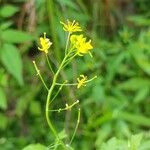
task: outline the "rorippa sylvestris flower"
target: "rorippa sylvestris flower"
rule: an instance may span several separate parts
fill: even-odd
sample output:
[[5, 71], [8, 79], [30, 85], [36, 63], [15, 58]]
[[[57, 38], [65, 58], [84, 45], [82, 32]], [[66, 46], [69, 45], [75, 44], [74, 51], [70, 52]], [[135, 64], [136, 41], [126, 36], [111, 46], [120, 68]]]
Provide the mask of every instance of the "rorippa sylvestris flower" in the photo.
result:
[[72, 22], [68, 20], [67, 19], [67, 23], [61, 22], [60, 20], [60, 22], [63, 26], [63, 30], [70, 33], [70, 34], [74, 32], [78, 32], [82, 31], [81, 27], [80, 27], [78, 22], [75, 22], [75, 20]]
[[[50, 111], [53, 112], [58, 112], [71, 110], [71, 108], [75, 105], [79, 103], [79, 100], [75, 101], [74, 103], [69, 105], [67, 102], [65, 107], [64, 107], [52, 110], [50, 108], [50, 106], [54, 101], [61, 90], [63, 86], [75, 86], [78, 88], [86, 86], [87, 83], [98, 77], [96, 76], [90, 79], [87, 79], [87, 76], [81, 75], [77, 78], [77, 82], [75, 83], [67, 83], [67, 81], [66, 81], [62, 83], [58, 83], [59, 79], [59, 75], [62, 69], [72, 61], [76, 56], [77, 55], [82, 56], [87, 53], [91, 54], [90, 51], [94, 48], [91, 44], [91, 40], [86, 40], [86, 38], [81, 34], [79, 35], [74, 32], [81, 32], [82, 30], [78, 22], [75, 22], [75, 20], [72, 22], [68, 20], [67, 19], [67, 23], [60, 22], [63, 26], [63, 30], [67, 32], [68, 33], [66, 41], [66, 45], [64, 51], [64, 57], [61, 62], [55, 70], [54, 72], [53, 67], [52, 65], [51, 67], [51, 62], [47, 54], [49, 49], [52, 44], [48, 38], [46, 37], [46, 33], [44, 33], [44, 37], [40, 37], [40, 45], [42, 46], [38, 47], [38, 49], [46, 54], [45, 56], [50, 70], [53, 74], [52, 79], [51, 86], [49, 87], [42, 76], [42, 75], [35, 61], [33, 61], [34, 66], [38, 76], [43, 84], [43, 85], [47, 91], [46, 105], [45, 110], [45, 115], [47, 123], [54, 135], [59, 141], [61, 145], [64, 149], [68, 148], [68, 147], [59, 136], [59, 135], [53, 126], [49, 114]], [[76, 126], [69, 144], [69, 146], [72, 142], [76, 133], [80, 120], [80, 107], [78, 110], [78, 114]], [[59, 86], [59, 88], [55, 88], [55, 86]], [[58, 89], [57, 93], [54, 90]]]
[[83, 86], [86, 86], [86, 83], [90, 82], [96, 78], [98, 77], [96, 76], [92, 77], [94, 78], [88, 79], [87, 76], [83, 75], [80, 75], [77, 79], [77, 87], [78, 89]]
[[82, 34], [80, 35], [71, 35], [70, 39], [72, 47], [76, 49], [76, 51], [79, 56], [83, 56], [85, 54], [90, 52], [93, 48], [93, 46], [91, 44], [91, 40], [87, 41], [86, 42], [86, 38], [84, 38]]
[[77, 83], [77, 88], [80, 88], [82, 86], [86, 86], [86, 84], [85, 84], [87, 80], [87, 76], [82, 75], [81, 74], [79, 78], [77, 78], [78, 84]]
[[48, 51], [48, 50], [52, 44], [52, 42], [49, 42], [51, 41], [47, 38], [46, 37], [46, 33], [44, 33], [44, 37], [40, 37], [40, 41], [41, 47], [42, 48], [38, 47], [39, 50], [45, 52], [47, 55]]

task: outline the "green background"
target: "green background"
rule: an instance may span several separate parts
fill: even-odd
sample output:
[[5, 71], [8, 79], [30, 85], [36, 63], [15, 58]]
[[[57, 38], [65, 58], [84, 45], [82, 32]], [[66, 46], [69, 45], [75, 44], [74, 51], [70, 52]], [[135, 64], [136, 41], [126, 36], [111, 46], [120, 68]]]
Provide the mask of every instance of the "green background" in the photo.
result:
[[[81, 150], [150, 150], [150, 52], [150, 0], [28, 0], [0, 0], [0, 150], [20, 150], [24, 148], [24, 150], [41, 150], [48, 149], [55, 140], [47, 125], [45, 117], [45, 104], [47, 92], [38, 78], [34, 69], [32, 61], [36, 61], [46, 82], [50, 84], [52, 80], [52, 74], [49, 72], [44, 54], [38, 51], [39, 39], [45, 31], [53, 43], [51, 48], [49, 54], [53, 67], [63, 59], [66, 36], [59, 21], [65, 21], [66, 19], [75, 20], [79, 22], [85, 36], [92, 40], [93, 50], [92, 49], [93, 59], [88, 55], [81, 57], [77, 57], [64, 71], [62, 75], [62, 82], [66, 79], [70, 81], [75, 81], [80, 74], [85, 74], [90, 78], [96, 75], [99, 77], [79, 90], [75, 87], [67, 87], [62, 90], [53, 104], [51, 109], [62, 108], [66, 103], [71, 103], [75, 100], [80, 99], [81, 118], [78, 130], [70, 149]], [[67, 144], [73, 132], [77, 118], [77, 106], [65, 113], [52, 113], [51, 117], [61, 136]], [[53, 149], [61, 149], [61, 147], [56, 147]]]

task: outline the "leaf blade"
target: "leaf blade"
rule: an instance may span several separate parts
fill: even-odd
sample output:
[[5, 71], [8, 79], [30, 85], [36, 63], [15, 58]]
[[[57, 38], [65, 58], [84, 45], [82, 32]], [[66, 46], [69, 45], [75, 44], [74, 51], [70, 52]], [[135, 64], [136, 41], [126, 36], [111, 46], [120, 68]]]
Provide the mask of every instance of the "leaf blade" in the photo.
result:
[[23, 84], [23, 74], [22, 70], [23, 70], [22, 60], [20, 54], [18, 50], [14, 45], [8, 44], [4, 44], [4, 45], [1, 52], [1, 61], [3, 65], [4, 65], [6, 69], [18, 82], [21, 87]]

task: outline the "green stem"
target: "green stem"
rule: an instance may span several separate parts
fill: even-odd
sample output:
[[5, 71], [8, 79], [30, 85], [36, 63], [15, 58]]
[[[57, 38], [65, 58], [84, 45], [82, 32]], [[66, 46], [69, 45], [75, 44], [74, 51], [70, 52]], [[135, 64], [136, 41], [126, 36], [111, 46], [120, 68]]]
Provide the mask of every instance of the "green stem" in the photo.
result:
[[49, 116], [49, 106], [51, 98], [52, 93], [56, 83], [57, 79], [58, 76], [67, 58], [69, 54], [65, 56], [56, 73], [54, 76], [52, 84], [48, 92], [46, 103], [46, 107], [45, 111], [46, 117], [47, 122], [51, 130], [56, 138], [59, 139], [60, 143], [61, 141], [61, 144], [65, 150], [66, 148], [66, 147], [64, 143], [61, 139], [60, 140], [57, 132], [53, 126]]
[[[62, 83], [57, 92], [52, 99], [50, 103], [51, 104], [57, 96], [63, 87], [65, 85], [63, 84]], [[64, 83], [65, 83], [65, 82], [64, 81]], [[55, 83], [55, 85], [56, 85], [56, 84]]]
[[74, 138], [78, 128], [80, 120], [80, 107], [78, 110], [78, 116], [76, 125], [73, 135], [69, 144], [70, 146]]
[[51, 148], [55, 148], [56, 149], [60, 144], [61, 146], [61, 144], [57, 142], [57, 143], [51, 146], [48, 146], [48, 150], [53, 149]]
[[67, 66], [70, 62], [77, 54], [74, 54], [74, 55], [66, 60], [63, 66], [63, 68]]
[[40, 79], [45, 87], [47, 91], [49, 90], [41, 74], [40, 75], [40, 71], [37, 66], [34, 60], [33, 62], [34, 66], [38, 76], [40, 77]]
[[51, 65], [47, 54], [46, 53], [46, 58], [49, 68], [54, 75], [54, 72]]
[[59, 112], [64, 111], [71, 110], [71, 108], [75, 106], [75, 105], [79, 103], [79, 100], [76, 101], [72, 104], [64, 108], [62, 108], [55, 110], [48, 110], [51, 112]]
[[[67, 84], [63, 83], [56, 83], [56, 85], [71, 86], [75, 86], [79, 84], [77, 83], [65, 83]], [[94, 77], [88, 80], [84, 81], [84, 83], [86, 83], [90, 82], [98, 77], [96, 76], [94, 76]]]
[[70, 83], [66, 84], [56, 83], [56, 85], [60, 85], [69, 86], [73, 86], [71, 85], [75, 86], [79, 83]]
[[67, 38], [65, 51], [65, 56], [67, 53], [68, 45], [69, 43], [70, 33], [69, 31]]
[[97, 76], [94, 76], [94, 77], [90, 79], [85, 81], [85, 83], [91, 82], [93, 80], [97, 78]]

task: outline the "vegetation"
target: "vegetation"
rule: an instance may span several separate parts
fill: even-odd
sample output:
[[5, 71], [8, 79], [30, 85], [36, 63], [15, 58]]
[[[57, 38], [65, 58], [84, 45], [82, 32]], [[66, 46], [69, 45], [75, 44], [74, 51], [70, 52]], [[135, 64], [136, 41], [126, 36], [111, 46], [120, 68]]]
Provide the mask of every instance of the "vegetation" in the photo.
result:
[[[19, 149], [28, 150], [60, 150], [64, 149], [71, 150], [150, 150], [150, 136], [149, 132], [150, 124], [150, 109], [149, 105], [150, 99], [150, 13], [150, 4], [149, 0], [136, 0], [132, 1], [126, 0], [75, 0], [14, 0], [10, 1], [6, 0], [0, 0], [0, 61], [1, 65], [0, 70], [0, 150], [21, 150]], [[60, 73], [57, 82], [58, 86], [52, 90], [51, 97], [55, 98], [46, 117], [45, 112], [46, 97], [50, 87], [53, 86], [55, 74]], [[74, 23], [73, 20], [77, 21], [78, 32], [73, 33], [69, 29], [66, 33], [62, 28], [66, 29], [67, 18]], [[74, 59], [72, 59], [77, 50], [79, 50], [79, 46], [86, 43], [90, 44], [84, 47], [87, 51], [78, 51], [79, 56]], [[55, 136], [48, 126], [50, 118], [58, 134]], [[73, 45], [76, 49], [71, 55], [67, 55], [68, 49], [64, 48]], [[59, 66], [66, 55], [68, 57], [65, 62], [65, 68]], [[75, 34], [75, 41], [80, 41], [80, 45], [75, 45], [73, 40], [69, 39]], [[44, 46], [40, 36], [45, 40], [50, 39]], [[79, 36], [81, 28], [86, 41], [82, 40], [84, 36]], [[75, 84], [72, 86], [64, 86], [71, 83]], [[72, 43], [67, 45], [66, 40]], [[48, 34], [43, 36], [44, 31]], [[42, 83], [46, 84], [46, 89]], [[68, 34], [70, 38], [67, 40]], [[40, 79], [44, 80], [41, 83]], [[95, 79], [91, 82], [86, 82]]]

